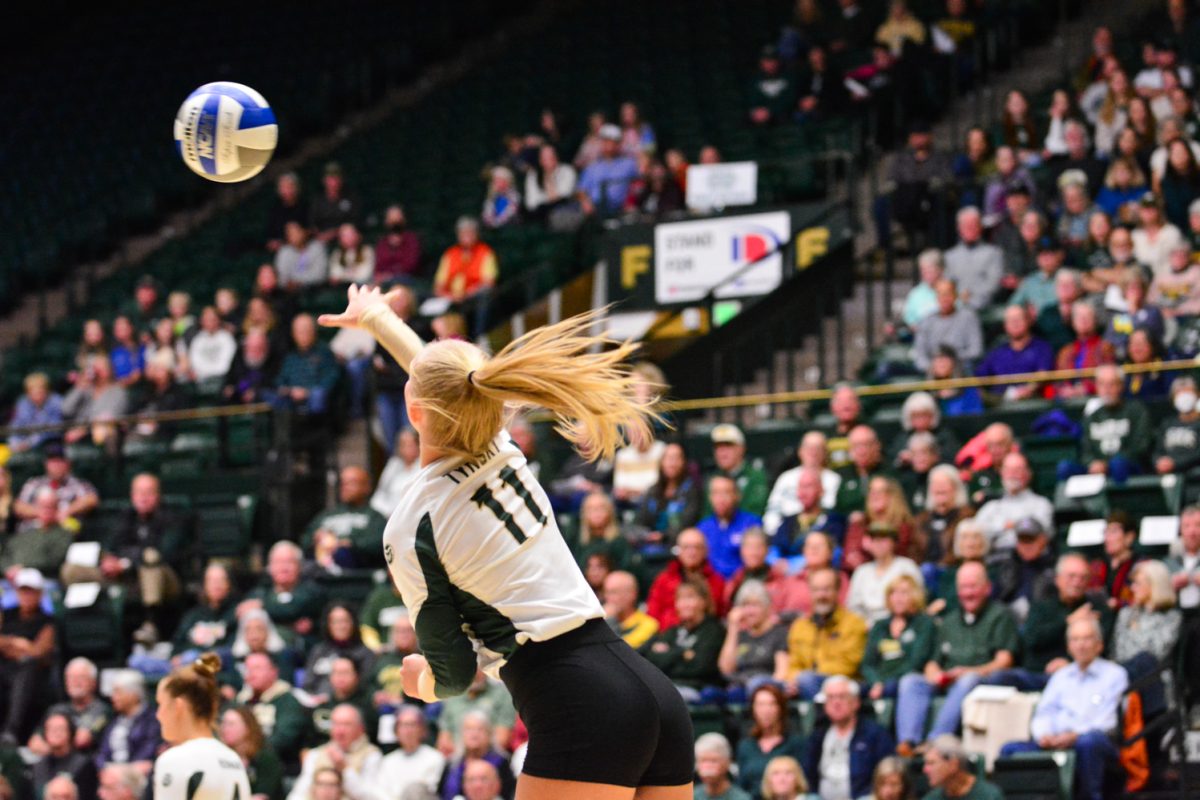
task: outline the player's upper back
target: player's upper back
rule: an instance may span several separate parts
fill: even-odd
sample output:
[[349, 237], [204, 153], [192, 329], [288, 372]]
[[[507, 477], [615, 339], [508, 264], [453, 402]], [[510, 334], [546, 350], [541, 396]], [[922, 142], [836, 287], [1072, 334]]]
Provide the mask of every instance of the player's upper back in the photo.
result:
[[443, 460], [426, 466], [406, 485], [384, 535], [385, 553], [393, 577], [411, 611], [417, 615], [431, 584], [445, 577], [459, 600], [470, 606], [474, 600], [498, 612], [515, 627], [517, 642], [548, 639], [581, 625], [585, 620], [603, 615], [601, 606], [584, 579], [558, 529], [548, 497], [530, 473], [524, 456], [503, 430], [479, 461], [453, 463]]
[[214, 738], [201, 738], [191, 740], [170, 748], [157, 759], [154, 770], [155, 800], [251, 800], [250, 787], [245, 768], [239, 756], [233, 750]]

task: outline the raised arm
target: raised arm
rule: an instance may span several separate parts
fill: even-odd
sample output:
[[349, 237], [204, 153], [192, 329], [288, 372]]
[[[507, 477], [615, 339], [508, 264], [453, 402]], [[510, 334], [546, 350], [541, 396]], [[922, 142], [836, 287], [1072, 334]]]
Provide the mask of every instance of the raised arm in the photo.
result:
[[317, 319], [320, 325], [330, 327], [358, 328], [368, 331], [384, 346], [405, 371], [409, 371], [411, 363], [424, 347], [424, 343], [411, 328], [392, 311], [390, 301], [399, 290], [394, 290], [385, 295], [378, 287], [362, 287], [353, 284], [347, 289], [348, 301], [346, 310], [339, 314], [323, 314]]

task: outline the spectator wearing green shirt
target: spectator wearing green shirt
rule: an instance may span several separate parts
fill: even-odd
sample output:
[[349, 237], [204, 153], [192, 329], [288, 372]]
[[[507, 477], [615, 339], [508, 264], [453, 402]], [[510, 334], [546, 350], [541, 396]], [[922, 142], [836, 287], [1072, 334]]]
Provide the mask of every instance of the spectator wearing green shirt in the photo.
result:
[[1102, 365], [1096, 369], [1095, 380], [1097, 395], [1102, 404], [1083, 419], [1084, 432], [1081, 450], [1082, 466], [1091, 474], [1107, 474], [1115, 482], [1122, 482], [1130, 475], [1140, 473], [1153, 445], [1153, 434], [1147, 409], [1137, 400], [1123, 398], [1126, 378], [1122, 369], [1114, 365]]
[[[770, 488], [766, 474], [760, 469], [746, 462], [746, 449], [744, 433], [734, 424], [720, 424], [713, 428], [711, 435], [716, 472], [734, 480], [741, 497], [741, 510], [760, 516], [765, 512]], [[704, 516], [711, 514], [712, 510], [706, 501]]]
[[641, 653], [671, 680], [689, 702], [700, 702], [704, 691], [724, 684], [718, 665], [719, 656], [725, 637], [725, 628], [715, 614], [715, 604], [707, 582], [685, 579], [677, 588], [675, 594], [675, 608], [679, 623], [661, 631], [642, 648]]
[[234, 706], [226, 709], [220, 717], [219, 733], [221, 741], [238, 755], [246, 768], [253, 798], [272, 800], [283, 800], [283, 766], [278, 756], [267, 742], [262, 729], [252, 711], [244, 706]]
[[1195, 379], [1182, 375], [1171, 382], [1170, 397], [1178, 415], [1166, 419], [1161, 423], [1156, 436], [1156, 443], [1152, 456], [1152, 461], [1155, 473], [1163, 475], [1179, 472], [1186, 472], [1200, 465], [1200, 407], [1197, 403], [1198, 394]]
[[213, 563], [206, 568], [198, 604], [185, 613], [179, 623], [172, 644], [172, 655], [186, 661], [186, 653], [192, 652], [198, 655], [205, 650], [215, 650], [226, 653], [232, 644], [237, 630], [236, 603], [232, 595], [232, 582], [228, 569], [224, 565]]
[[338, 504], [316, 516], [309, 524], [300, 542], [306, 552], [311, 552], [318, 565], [327, 570], [338, 568], [380, 568], [384, 567], [382, 537], [388, 520], [370, 505], [371, 489], [370, 476], [363, 467], [349, 466], [341, 469]]
[[935, 641], [933, 657], [925, 665], [922, 673], [910, 673], [900, 680], [896, 713], [898, 753], [911, 756], [913, 745], [924, 740], [923, 732], [930, 704], [935, 693], [946, 692], [945, 702], [930, 731], [930, 738], [954, 732], [960, 725], [963, 698], [978, 684], [998, 671], [1011, 668], [1019, 644], [1016, 626], [1011, 614], [1003, 605], [990, 601], [991, 584], [984, 566], [976, 562], [966, 562], [959, 568], [956, 579], [959, 610], [946, 614]]
[[308, 742], [311, 721], [311, 715], [294, 695], [292, 685], [280, 679], [276, 665], [267, 653], [253, 653], [245, 658], [245, 684], [236, 697], [237, 701], [251, 710], [271, 746], [293, 775], [299, 773], [301, 748]]
[[1103, 593], [1089, 590], [1091, 568], [1085, 556], [1077, 552], [1061, 555], [1056, 564], [1054, 581], [1055, 595], [1033, 602], [1020, 633], [1022, 659], [1020, 668], [999, 670], [983, 682], [988, 685], [1012, 686], [1026, 692], [1043, 690], [1054, 673], [1072, 662], [1066, 647], [1066, 629], [1073, 620], [1090, 617], [1097, 618], [1106, 637], [1111, 631], [1113, 616]]
[[1004, 793], [993, 784], [975, 775], [969, 755], [958, 738], [950, 734], [942, 734], [932, 738], [930, 750], [926, 753], [923, 770], [929, 780], [931, 789], [922, 800], [1004, 800]]
[[883, 455], [881, 443], [874, 429], [865, 424], [854, 427], [848, 434], [850, 463], [837, 470], [841, 480], [834, 509], [840, 513], [845, 514], [864, 510], [867, 490], [871, 479], [878, 474], [889, 475], [883, 464]]
[[65, 559], [66, 553], [74, 538], [72, 532], [59, 524], [59, 503], [54, 489], [46, 486], [38, 490], [34, 500], [36, 515], [30, 524], [4, 542], [3, 551], [0, 555], [0, 568], [11, 584], [16, 573], [23, 567], [36, 569], [44, 575], [56, 576]]
[[252, 608], [258, 608], [266, 611], [272, 622], [277, 626], [291, 630], [307, 645], [316, 640], [316, 623], [327, 601], [321, 588], [311, 581], [301, 582], [302, 552], [295, 543], [284, 540], [276, 543], [269, 551], [267, 569], [271, 585], [255, 589], [238, 607], [239, 617]]
[[919, 672], [931, 658], [936, 630], [932, 618], [925, 613], [925, 590], [911, 575], [901, 574], [893, 578], [884, 589], [889, 616], [874, 623], [869, 632], [863, 661], [860, 668], [871, 700], [896, 697], [900, 680], [904, 675]]

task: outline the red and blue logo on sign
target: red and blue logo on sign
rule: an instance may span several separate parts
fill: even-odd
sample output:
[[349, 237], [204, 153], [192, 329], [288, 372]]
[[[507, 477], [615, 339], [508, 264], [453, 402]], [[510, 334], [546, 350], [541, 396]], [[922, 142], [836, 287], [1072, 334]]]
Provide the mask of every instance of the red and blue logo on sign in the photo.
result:
[[779, 251], [783, 243], [771, 229], [759, 226], [754, 226], [744, 233], [736, 234], [731, 237], [732, 249], [732, 260], [737, 263], [747, 263], [755, 261]]

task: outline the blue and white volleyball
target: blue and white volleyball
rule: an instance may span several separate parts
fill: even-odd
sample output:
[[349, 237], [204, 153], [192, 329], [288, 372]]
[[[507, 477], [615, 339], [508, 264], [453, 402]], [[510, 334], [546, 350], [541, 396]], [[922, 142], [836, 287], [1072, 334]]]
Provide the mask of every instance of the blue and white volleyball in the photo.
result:
[[215, 82], [203, 85], [190, 94], [179, 109], [174, 125], [174, 135], [177, 151], [186, 165], [197, 174], [212, 181], [229, 183], [247, 180], [260, 172], [270, 160], [277, 143], [278, 131], [274, 114], [264, 97], [252, 88], [233, 82]]

